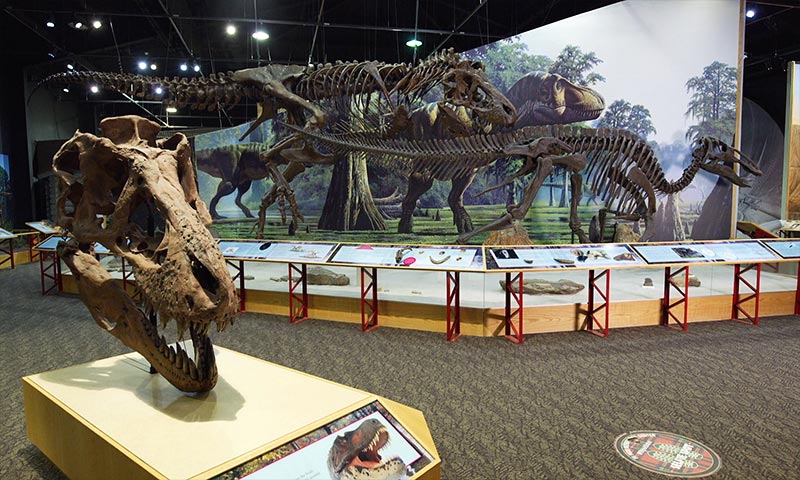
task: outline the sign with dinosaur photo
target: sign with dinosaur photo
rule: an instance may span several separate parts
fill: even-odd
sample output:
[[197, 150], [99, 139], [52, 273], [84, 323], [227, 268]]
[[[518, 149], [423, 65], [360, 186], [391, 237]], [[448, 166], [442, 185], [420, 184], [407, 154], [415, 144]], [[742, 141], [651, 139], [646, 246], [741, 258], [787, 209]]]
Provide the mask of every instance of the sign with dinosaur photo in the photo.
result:
[[[513, 226], [538, 244], [590, 243], [614, 240], [621, 229], [629, 232], [622, 242], [730, 238], [736, 184], [744, 187], [760, 168], [732, 151], [736, 125], [741, 6], [739, 1], [697, 0], [689, 3], [664, 0], [627, 0], [462, 53], [436, 52], [416, 66], [375, 61], [298, 67], [288, 108], [262, 114], [252, 134], [245, 125], [195, 137], [199, 189], [222, 238], [254, 237], [362, 243], [483, 243], [494, 231]], [[317, 89], [324, 79], [358, 83]], [[352, 90], [363, 93], [354, 96], [335, 92]]]

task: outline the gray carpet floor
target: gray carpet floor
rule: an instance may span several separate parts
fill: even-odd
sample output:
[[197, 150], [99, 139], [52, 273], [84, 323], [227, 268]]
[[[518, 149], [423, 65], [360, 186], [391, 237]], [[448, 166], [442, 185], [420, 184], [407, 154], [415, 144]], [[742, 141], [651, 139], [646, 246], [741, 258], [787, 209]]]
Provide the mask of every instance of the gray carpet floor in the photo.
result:
[[[447, 344], [442, 334], [383, 328], [364, 334], [353, 324], [311, 320], [290, 326], [286, 317], [244, 314], [230, 330], [213, 336], [216, 344], [383, 396], [423, 410], [443, 461], [442, 474], [445, 479], [617, 479], [662, 478], [635, 467], [617, 456], [612, 447], [614, 438], [625, 431], [654, 429], [678, 433], [703, 442], [721, 456], [722, 468], [714, 478], [737, 479], [800, 479], [800, 320], [796, 317], [764, 318], [758, 328], [730, 321], [691, 324], [687, 333], [656, 327], [613, 330], [607, 340], [580, 332], [527, 336], [521, 346], [502, 339], [466, 337]], [[0, 479], [59, 479], [63, 475], [26, 439], [20, 380], [22, 376], [124, 353], [128, 350], [96, 326], [75, 295], [40, 296], [38, 264], [0, 271], [0, 418], [3, 447], [0, 451]]]

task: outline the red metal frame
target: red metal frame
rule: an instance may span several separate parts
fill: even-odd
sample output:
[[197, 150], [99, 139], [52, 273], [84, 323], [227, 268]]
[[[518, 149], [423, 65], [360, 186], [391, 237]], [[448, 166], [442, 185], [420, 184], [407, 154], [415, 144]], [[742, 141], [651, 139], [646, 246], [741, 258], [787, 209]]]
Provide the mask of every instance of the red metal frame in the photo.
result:
[[[748, 319], [747, 323], [754, 325], [758, 325], [758, 318], [760, 295], [760, 285], [761, 263], [755, 263], [743, 268], [740, 264], [736, 264], [734, 270], [734, 279], [731, 318], [732, 320], [743, 321], [738, 318], [740, 313]], [[755, 286], [744, 277], [745, 273], [755, 268], [756, 272]], [[745, 311], [742, 305], [746, 302], [754, 299], [754, 311], [752, 315]], [[743, 283], [752, 293], [744, 296], [740, 296], [740, 283]]]
[[454, 272], [446, 271], [446, 292], [447, 296], [446, 313], [446, 338], [448, 342], [457, 340], [461, 335], [460, 330], [460, 272]]
[[0, 248], [0, 253], [4, 253], [10, 256], [6, 259], [0, 261], [0, 266], [10, 261], [10, 268], [13, 269], [15, 268], [14, 256], [13, 243], [14, 237], [6, 239], [8, 240], [8, 250]]
[[[289, 315], [291, 324], [296, 324], [308, 319], [308, 305], [306, 264], [300, 264], [300, 268], [296, 267], [293, 263], [288, 263], [288, 270], [289, 296]], [[299, 295], [295, 292], [299, 289], [301, 291]], [[299, 278], [293, 274], [295, 273], [299, 274]]]
[[[599, 274], [595, 274], [595, 270], [589, 270], [589, 283], [588, 306], [586, 328], [588, 332], [601, 337], [607, 337], [609, 332], [609, 304], [610, 274], [610, 270], [604, 270]], [[596, 314], [603, 310], [603, 322], [598, 318]], [[599, 296], [600, 302], [595, 303], [595, 293]], [[605, 279], [604, 283], [601, 281]]]
[[[664, 295], [662, 301], [662, 317], [661, 324], [669, 328], [676, 328], [670, 322], [670, 318], [676, 321], [682, 331], [686, 331], [688, 320], [688, 302], [689, 298], [688, 293], [689, 288], [688, 284], [689, 270], [689, 266], [685, 266], [678, 269], [673, 273], [670, 267], [665, 267], [664, 290]], [[673, 303], [670, 303], [670, 287], [674, 287], [679, 294], [680, 298]], [[683, 321], [671, 311], [673, 308], [683, 304]], [[684, 277], [684, 281], [683, 288], [676, 283], [674, 279], [683, 273]]]
[[236, 261], [226, 260], [227, 265], [231, 266], [237, 273], [231, 278], [235, 282], [237, 279], [239, 282], [239, 305], [240, 309], [239, 312], [245, 312], [245, 301], [246, 297], [245, 282], [245, 276], [244, 261], [240, 260]]
[[794, 315], [800, 315], [800, 263], [796, 266], [798, 267], [796, 276], [797, 276], [795, 302]]
[[45, 235], [40, 232], [36, 232], [38, 233], [28, 235], [28, 240], [29, 258], [31, 262], [35, 261], [39, 258], [40, 252], [34, 248], [45, 239]]
[[360, 298], [361, 304], [361, 326], [362, 332], [370, 331], [378, 327], [378, 318], [377, 283], [377, 268], [372, 268], [360, 267], [360, 278], [361, 294]]
[[[41, 279], [41, 290], [42, 296], [46, 295], [55, 288], [58, 292], [62, 291], [62, 283], [60, 259], [55, 251], [40, 251], [39, 259]], [[53, 285], [46, 288], [46, 279], [49, 279], [53, 281]]]
[[[505, 299], [505, 338], [515, 343], [522, 343], [523, 339], [523, 272], [518, 272], [512, 275], [512, 272], [506, 272], [505, 277], [506, 284]], [[513, 290], [513, 283], [517, 281], [517, 294]], [[514, 326], [513, 321], [515, 315], [518, 319], [517, 326]], [[512, 311], [512, 298], [516, 304], [516, 309]]]

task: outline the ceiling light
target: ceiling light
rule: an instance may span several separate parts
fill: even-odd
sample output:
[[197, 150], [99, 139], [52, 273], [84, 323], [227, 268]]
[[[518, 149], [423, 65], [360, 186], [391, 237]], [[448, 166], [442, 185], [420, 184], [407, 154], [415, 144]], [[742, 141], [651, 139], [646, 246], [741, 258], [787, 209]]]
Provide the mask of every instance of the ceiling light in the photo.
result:
[[235, 34], [237, 30], [235, 25], [231, 24], [229, 24], [226, 26], [226, 30], [225, 30], [228, 35], [233, 35]]
[[93, 93], [98, 93], [99, 91], [99, 89], [97, 85], [93, 85], [90, 87], [90, 91]]
[[167, 113], [175, 113], [177, 112], [177, 108], [173, 107], [167, 107], [166, 110]]
[[82, 29], [83, 27], [83, 23], [79, 21], [76, 21], [74, 24], [74, 28], [77, 29]]
[[155, 70], [157, 69], [157, 65], [155, 63], [151, 63], [153, 64], [150, 64], [150, 68], [151, 70]]
[[102, 22], [99, 20], [93, 20], [92, 25], [94, 29], [100, 29], [102, 26]]
[[67, 69], [70, 70], [74, 70], [74, 66], [70, 63], [69, 62], [66, 66]]
[[196, 72], [200, 72], [200, 66], [197, 64], [196, 63], [193, 67], [193, 70]]
[[746, 12], [746, 17], [748, 18], [752, 18], [754, 17], [756, 13], [754, 9], [748, 9]]
[[188, 67], [186, 63], [182, 63], [179, 68], [180, 68], [181, 71], [187, 71]]
[[252, 38], [259, 41], [267, 40], [269, 37], [268, 33], [262, 30], [257, 30], [252, 34]]
[[160, 86], [155, 88], [155, 94], [157, 95], [161, 95], [163, 92], [162, 86], [161, 88]]
[[48, 52], [47, 56], [48, 55], [51, 58], [55, 58], [56, 54], [53, 52]]
[[147, 63], [144, 61], [140, 61], [139, 60], [138, 65], [139, 70], [146, 70], [147, 68]]
[[419, 40], [415, 38], [412, 39], [406, 42], [407, 47], [416, 48], [422, 45], [422, 42]]
[[53, 20], [48, 20], [46, 23], [46, 27], [50, 28], [54, 28], [55, 26], [55, 24]]
[[61, 90], [65, 93], [69, 93], [69, 88], [66, 87]]

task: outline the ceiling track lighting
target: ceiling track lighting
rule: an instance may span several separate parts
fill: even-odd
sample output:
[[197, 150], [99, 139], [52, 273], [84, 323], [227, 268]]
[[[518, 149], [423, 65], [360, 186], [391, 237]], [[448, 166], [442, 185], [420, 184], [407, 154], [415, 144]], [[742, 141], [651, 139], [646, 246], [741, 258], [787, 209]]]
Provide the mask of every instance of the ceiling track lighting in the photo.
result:
[[252, 33], [252, 38], [258, 41], [263, 41], [268, 39], [269, 38], [269, 34], [264, 31], [265, 30], [258, 29]]
[[233, 24], [228, 24], [226, 27], [225, 32], [226, 30], [226, 34], [231, 36], [236, 34], [237, 30], [236, 26]]
[[98, 19], [94, 19], [92, 22], [92, 27], [95, 29], [100, 29], [102, 26], [102, 22]]

